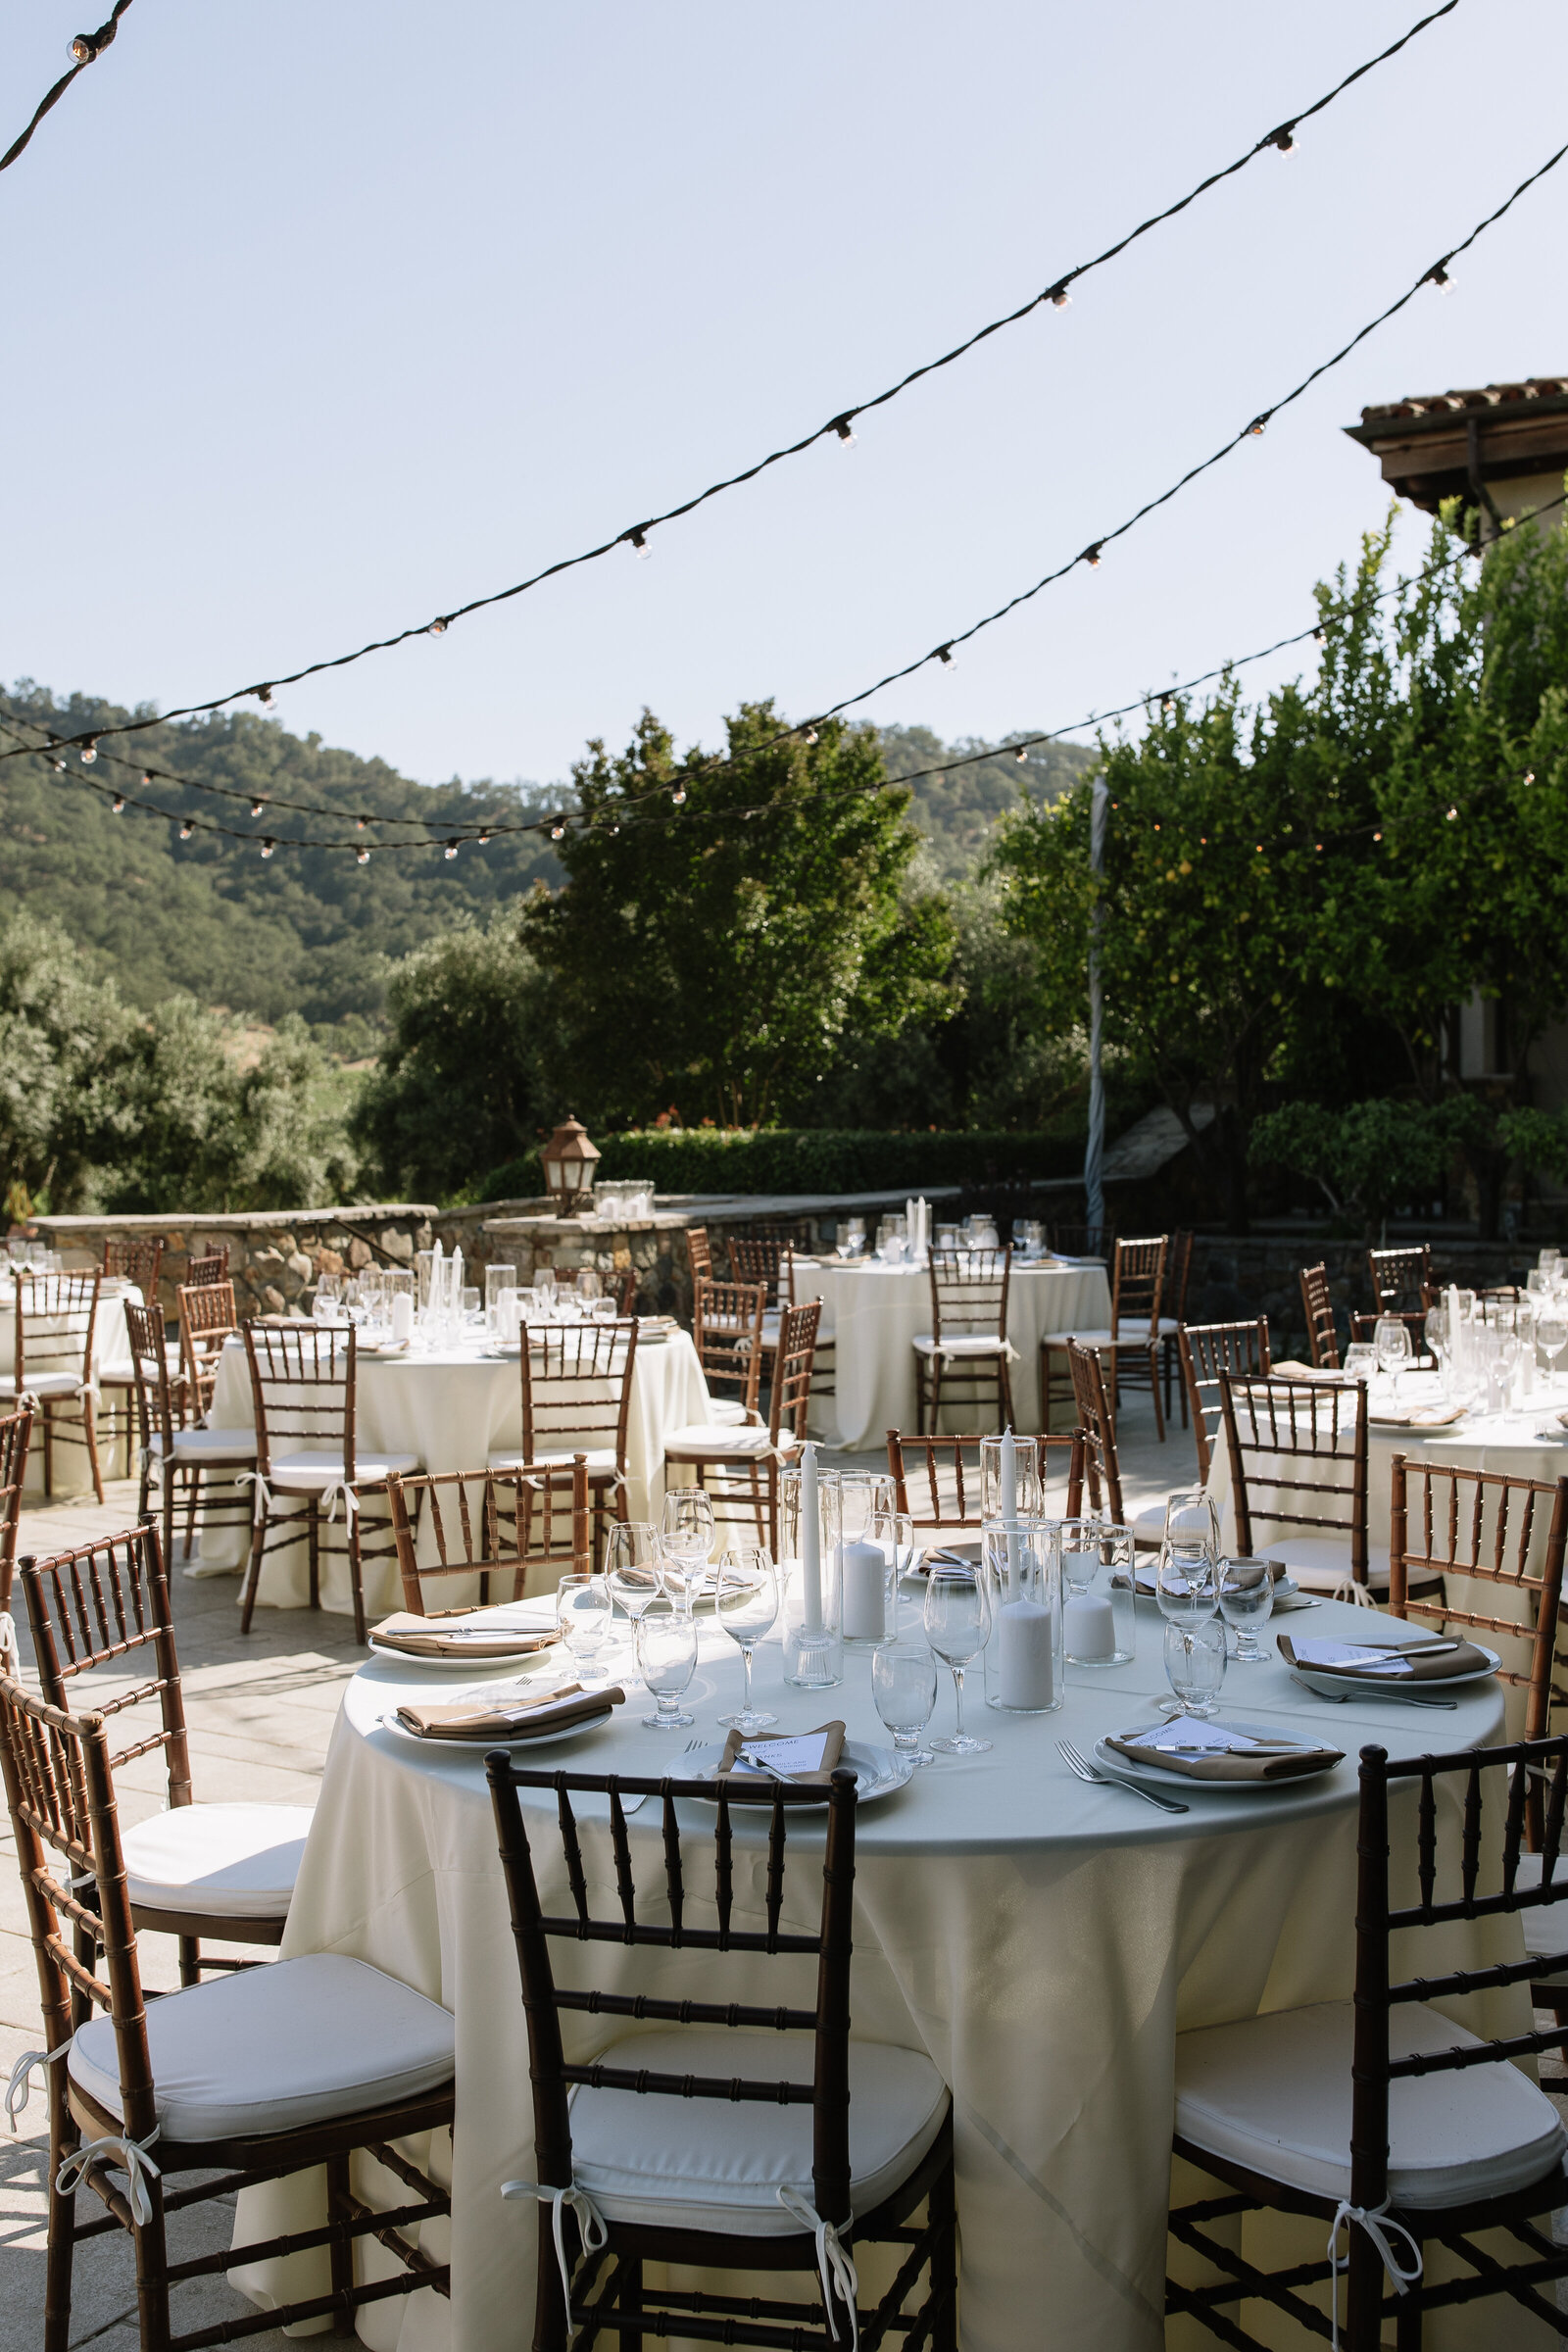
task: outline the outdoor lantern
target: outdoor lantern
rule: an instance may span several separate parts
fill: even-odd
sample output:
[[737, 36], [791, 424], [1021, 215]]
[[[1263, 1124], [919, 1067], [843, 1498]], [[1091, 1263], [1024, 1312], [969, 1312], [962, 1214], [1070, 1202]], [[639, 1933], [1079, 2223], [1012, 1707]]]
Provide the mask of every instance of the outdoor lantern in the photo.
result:
[[582, 1197], [591, 1193], [595, 1170], [602, 1155], [576, 1118], [572, 1117], [557, 1128], [541, 1155], [548, 1192], [554, 1205], [563, 1213], [572, 1208]]

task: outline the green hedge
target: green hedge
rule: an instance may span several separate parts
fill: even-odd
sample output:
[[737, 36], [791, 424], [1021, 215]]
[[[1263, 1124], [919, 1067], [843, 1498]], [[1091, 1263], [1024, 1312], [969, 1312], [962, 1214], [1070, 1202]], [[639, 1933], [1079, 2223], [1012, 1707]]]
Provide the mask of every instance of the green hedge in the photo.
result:
[[[594, 1139], [602, 1152], [600, 1179], [651, 1178], [661, 1194], [822, 1194], [873, 1192], [1074, 1176], [1082, 1169], [1083, 1139], [1069, 1134], [994, 1131], [893, 1133], [875, 1130], [728, 1130], [698, 1128], [634, 1132]], [[531, 1153], [492, 1171], [473, 1198], [480, 1200], [536, 1197], [546, 1191], [538, 1154]]]

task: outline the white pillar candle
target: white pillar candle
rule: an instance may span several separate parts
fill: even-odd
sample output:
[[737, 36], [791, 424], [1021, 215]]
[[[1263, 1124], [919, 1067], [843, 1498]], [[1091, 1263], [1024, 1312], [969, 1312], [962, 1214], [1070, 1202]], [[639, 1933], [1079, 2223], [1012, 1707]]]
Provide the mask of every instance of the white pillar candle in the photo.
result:
[[886, 1633], [885, 1584], [888, 1558], [881, 1545], [863, 1541], [845, 1544], [842, 1548], [843, 1580], [843, 1629], [846, 1639], [884, 1640]]
[[808, 1632], [818, 1635], [822, 1629], [822, 1612], [818, 1478], [815, 1442], [808, 1441], [803, 1449], [800, 1488], [800, 1549], [802, 1565], [805, 1625]]
[[1115, 1650], [1115, 1629], [1112, 1605], [1107, 1597], [1089, 1592], [1078, 1592], [1067, 1600], [1064, 1612], [1065, 1650], [1069, 1658], [1082, 1663], [1105, 1662], [1113, 1657]]
[[390, 1322], [391, 1338], [393, 1345], [406, 1345], [412, 1337], [414, 1318], [414, 1299], [409, 1294], [400, 1292], [392, 1298]]
[[1007, 1600], [998, 1612], [997, 1637], [1000, 1644], [998, 1686], [1000, 1699], [1004, 1708], [1045, 1709], [1054, 1700], [1054, 1668], [1052, 1610], [1038, 1603], [1021, 1598]]
[[1009, 1526], [1017, 1519], [1016, 1491], [1016, 1446], [1010, 1426], [1004, 1434], [1001, 1443], [1000, 1455], [1001, 1516], [1004, 1522]]

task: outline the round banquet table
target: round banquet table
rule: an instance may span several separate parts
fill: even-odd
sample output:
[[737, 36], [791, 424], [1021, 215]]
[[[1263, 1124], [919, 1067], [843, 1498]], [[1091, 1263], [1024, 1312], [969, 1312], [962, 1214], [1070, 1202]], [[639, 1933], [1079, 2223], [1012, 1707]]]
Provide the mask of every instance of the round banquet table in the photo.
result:
[[[477, 1343], [394, 1357], [358, 1355], [356, 1442], [358, 1455], [416, 1454], [429, 1472], [483, 1471], [490, 1453], [521, 1446], [521, 1382], [516, 1356], [488, 1356]], [[627, 1507], [631, 1518], [658, 1517], [663, 1494], [663, 1454], [666, 1432], [709, 1419], [710, 1395], [690, 1334], [673, 1330], [660, 1343], [640, 1338], [633, 1369], [627, 1439]], [[253, 1429], [253, 1405], [244, 1343], [234, 1338], [222, 1349], [209, 1420], [214, 1427]], [[257, 1597], [263, 1606], [303, 1607], [309, 1595], [306, 1545], [297, 1544], [268, 1551]], [[239, 1569], [244, 1562], [248, 1538], [244, 1526], [230, 1521], [202, 1532], [202, 1571]], [[328, 1541], [321, 1554], [321, 1602], [329, 1610], [349, 1614], [352, 1608], [346, 1553], [341, 1541]], [[402, 1603], [395, 1561], [366, 1562], [366, 1605], [372, 1618]], [[566, 1439], [553, 1438], [551, 1450], [569, 1446]], [[421, 1527], [421, 1559], [428, 1534]]]
[[[916, 1425], [913, 1340], [932, 1331], [932, 1294], [927, 1267], [868, 1261], [795, 1258], [796, 1298], [803, 1302], [820, 1295], [824, 1305], [821, 1338], [834, 1340], [833, 1395], [812, 1396], [812, 1421], [827, 1442], [855, 1450], [883, 1447], [888, 1430], [912, 1431]], [[1099, 1263], [1032, 1265], [1013, 1260], [1009, 1290], [1007, 1335], [1018, 1354], [1010, 1369], [1016, 1427], [1024, 1431], [1040, 1430], [1039, 1343], [1047, 1332], [1105, 1329], [1112, 1306], [1103, 1265]], [[989, 1430], [998, 1424], [994, 1405], [966, 1403], [956, 1396], [943, 1405], [943, 1430]]]
[[[113, 1277], [101, 1283], [93, 1338], [93, 1381], [99, 1381], [104, 1370], [112, 1368], [129, 1371], [130, 1344], [123, 1311], [127, 1304], [143, 1304], [140, 1288]], [[88, 1458], [83, 1446], [67, 1445], [54, 1449], [54, 1493], [57, 1497], [84, 1491], [91, 1485]], [[14, 1283], [0, 1283], [0, 1374], [13, 1375], [16, 1361], [16, 1291]], [[29, 1496], [43, 1494], [43, 1445], [36, 1422], [29, 1451], [24, 1490]], [[113, 1449], [100, 1441], [100, 1465], [104, 1476], [116, 1476], [118, 1445]]]
[[[1276, 1659], [1229, 1675], [1227, 1714], [1274, 1719], [1348, 1750], [1331, 1774], [1255, 1795], [1193, 1787], [1186, 1816], [1165, 1816], [1119, 1788], [1089, 1788], [1069, 1774], [1055, 1747], [1152, 1720], [1150, 1697], [1164, 1690], [1159, 1617], [1140, 1602], [1137, 1660], [1119, 1669], [1070, 1669], [1064, 1708], [1046, 1718], [1003, 1717], [981, 1704], [978, 1666], [967, 1677], [972, 1720], [995, 1740], [990, 1754], [939, 1761], [858, 1818], [853, 2012], [857, 2036], [926, 2050], [954, 2092], [962, 2252], [961, 2340], [967, 2352], [1152, 2352], [1160, 2344], [1176, 2032], [1351, 1992], [1356, 1822], [1355, 1750], [1373, 1740], [1400, 1755], [1495, 1740], [1503, 1712], [1494, 1682], [1471, 1686], [1452, 1714], [1373, 1695], [1335, 1705], [1302, 1691]], [[466, 1684], [376, 1658], [347, 1686], [288, 1922], [283, 1955], [335, 1950], [375, 1964], [447, 2006], [457, 2018], [456, 2143], [410, 2143], [453, 2186], [453, 2221], [422, 2242], [453, 2265], [450, 2304], [427, 2292], [361, 2312], [364, 2340], [402, 2352], [487, 2352], [528, 2340], [533, 2303], [535, 2210], [500, 2199], [502, 2181], [534, 2172], [525, 2027], [481, 1749], [444, 1753], [381, 1724], [404, 1696], [449, 1698]], [[686, 1703], [697, 1728], [677, 1736], [644, 1730], [647, 1694], [622, 1676], [628, 1701], [604, 1728], [516, 1757], [541, 1768], [680, 1774], [685, 1738], [717, 1739], [716, 1718], [739, 1703], [741, 1660], [710, 1626]], [[553, 1943], [563, 1981], [613, 1990], [771, 2003], [810, 1998], [811, 1978], [786, 1985], [785, 1972], [810, 1963]], [[783, 1687], [779, 1646], [758, 1649], [758, 1698], [796, 1731], [842, 1715], [852, 1737], [887, 1743], [870, 1698], [868, 1656], [849, 1652], [843, 1686], [822, 1697]], [[318, 2175], [241, 2194], [236, 2245], [320, 2221]], [[1478, 1966], [1523, 1955], [1518, 1919], [1430, 1933], [1425, 1967]], [[816, 1930], [819, 1828], [791, 1815], [785, 1925]], [[594, 1914], [618, 1917], [606, 1798], [584, 1796], [578, 1818]], [[546, 1910], [570, 1909], [553, 1800], [524, 1799]], [[311, 2256], [231, 2271], [233, 2283], [262, 2305], [320, 2289]], [[652, 1802], [628, 1818], [640, 1900], [662, 1917], [661, 1812]], [[736, 1823], [736, 1910], [763, 1909], [761, 1830]], [[688, 1915], [706, 1876], [713, 1814], [698, 1802], [682, 1806]], [[1489, 2034], [1528, 2029], [1523, 1988], [1471, 2005], [1466, 2022]], [[1429, 2323], [1428, 2351], [1487, 2340], [1473, 2316]], [[568, 2058], [587, 2058], [612, 2034], [567, 2013]], [[1299, 1623], [1342, 1636], [1365, 1620], [1330, 1602]], [[356, 2184], [373, 2202], [396, 2203], [400, 2184], [367, 2166]], [[1398, 1792], [1395, 1838], [1413, 1849], [1414, 1804]], [[945, 1673], [933, 1729], [951, 1726], [954, 1700]], [[1446, 1860], [1458, 1840], [1457, 1809], [1441, 1825]]]
[[[1397, 1409], [1387, 1385], [1378, 1380], [1368, 1392], [1368, 1531], [1370, 1562], [1377, 1567], [1389, 1561], [1392, 1532], [1392, 1461], [1400, 1452], [1413, 1464], [1428, 1460], [1553, 1484], [1568, 1473], [1568, 1429], [1558, 1438], [1538, 1434], [1568, 1407], [1568, 1380], [1541, 1388], [1527, 1403], [1500, 1413], [1468, 1413], [1462, 1421], [1426, 1433], [1380, 1422], [1380, 1413], [1443, 1404], [1441, 1382], [1436, 1373], [1407, 1373], [1399, 1380]], [[1456, 1604], [1496, 1618], [1512, 1618], [1525, 1629], [1517, 1641], [1493, 1632], [1481, 1637], [1497, 1648], [1508, 1671], [1529, 1673], [1531, 1615], [1528, 1592], [1450, 1576], [1445, 1583]], [[1212, 1453], [1208, 1490], [1219, 1511], [1222, 1544], [1234, 1542], [1235, 1524], [1229, 1458], [1222, 1432]], [[1523, 1737], [1523, 1689], [1509, 1690], [1508, 1737]], [[1543, 1550], [1550, 1521], [1549, 1509], [1541, 1515], [1534, 1533], [1533, 1555]], [[1254, 1540], [1267, 1551], [1267, 1525]], [[1412, 1526], [1411, 1542], [1421, 1540]]]

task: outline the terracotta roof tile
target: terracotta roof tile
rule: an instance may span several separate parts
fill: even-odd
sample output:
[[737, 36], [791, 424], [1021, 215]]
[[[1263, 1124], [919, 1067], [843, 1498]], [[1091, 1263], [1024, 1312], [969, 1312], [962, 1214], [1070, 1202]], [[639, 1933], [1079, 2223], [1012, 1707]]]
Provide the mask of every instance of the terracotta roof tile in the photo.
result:
[[1364, 425], [1446, 413], [1460, 413], [1525, 404], [1543, 398], [1568, 395], [1568, 377], [1538, 378], [1472, 389], [1453, 390], [1434, 395], [1412, 396], [1396, 402], [1364, 407], [1360, 415]]

